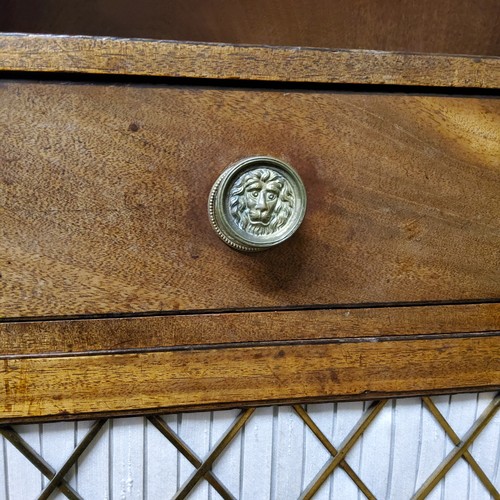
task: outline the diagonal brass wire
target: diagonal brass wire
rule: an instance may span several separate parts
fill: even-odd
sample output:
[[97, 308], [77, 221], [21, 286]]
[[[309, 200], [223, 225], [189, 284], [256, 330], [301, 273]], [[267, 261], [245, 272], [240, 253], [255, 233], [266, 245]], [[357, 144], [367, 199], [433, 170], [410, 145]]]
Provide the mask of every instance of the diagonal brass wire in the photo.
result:
[[67, 473], [90, 444], [108, 419], [100, 419], [95, 422], [85, 436], [73, 451], [70, 456], [54, 477], [50, 481], [38, 497], [38, 500], [47, 500], [52, 493], [59, 485]]
[[344, 459], [347, 454], [366, 429], [386, 404], [386, 400], [381, 401], [374, 401], [367, 410], [342, 443], [338, 452], [335, 456], [331, 457], [300, 496], [300, 500], [310, 500], [334, 470]]
[[426, 480], [412, 498], [415, 500], [421, 500], [425, 498], [443, 478], [458, 460], [462, 457], [469, 447], [490, 421], [498, 410], [500, 406], [500, 396], [497, 395], [479, 417], [460, 442], [445, 458], [430, 477]]
[[173, 498], [173, 500], [178, 500], [186, 498], [198, 482], [211, 468], [215, 461], [226, 448], [255, 411], [255, 408], [248, 408], [250, 409], [243, 410], [218, 442], [199, 468], [190, 476]]
[[[305, 409], [300, 405], [294, 405], [293, 407], [295, 411], [323, 445], [330, 453], [332, 456], [336, 456], [338, 452], [334, 446], [323, 433], [315, 423]], [[344, 470], [363, 493], [369, 500], [376, 500], [375, 496], [363, 482], [355, 472], [348, 464], [344, 458], [338, 465]]]
[[[6, 439], [19, 451], [44, 475], [50, 480], [56, 475], [56, 472], [45, 459], [34, 450], [11, 426], [6, 425], [0, 427], [0, 434]], [[70, 500], [83, 500], [76, 490], [75, 490], [64, 480], [62, 480], [59, 486], [60, 491]]]
[[[455, 432], [433, 402], [430, 397], [426, 396], [422, 398], [425, 405], [435, 418], [450, 438], [455, 446], [460, 445], [460, 438]], [[496, 499], [500, 499], [500, 494], [474, 458], [467, 449], [462, 456], [468, 463], [491, 495]]]
[[[157, 416], [149, 416], [148, 420], [156, 427], [158, 431], [172, 443], [179, 452], [183, 454], [186, 459], [197, 469], [204, 463], [179, 436], [167, 425], [163, 419]], [[211, 470], [208, 470], [204, 477], [209, 483], [221, 496], [225, 500], [235, 500], [234, 497], [218, 479]]]

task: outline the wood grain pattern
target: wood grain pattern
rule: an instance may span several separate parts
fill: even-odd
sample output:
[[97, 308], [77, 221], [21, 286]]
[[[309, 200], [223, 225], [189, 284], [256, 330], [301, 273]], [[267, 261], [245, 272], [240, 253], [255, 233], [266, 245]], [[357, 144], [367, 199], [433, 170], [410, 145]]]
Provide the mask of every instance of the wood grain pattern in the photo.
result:
[[97, 74], [139, 75], [240, 80], [353, 84], [380, 84], [430, 86], [499, 88], [500, 84], [500, 59], [496, 57], [477, 57], [413, 54], [355, 50], [330, 50], [296, 47], [236, 46], [232, 45], [101, 38], [33, 35], [0, 35], [0, 70], [9, 71], [90, 73]]
[[[500, 297], [500, 172], [499, 101], [495, 99], [413, 95], [299, 91], [295, 92], [141, 86], [5, 82], [0, 87], [0, 105], [4, 110], [0, 124], [0, 316], [29, 317], [155, 311], [221, 309], [307, 305], [493, 299]], [[210, 226], [206, 206], [210, 188], [222, 170], [236, 160], [257, 153], [284, 159], [299, 171], [308, 192], [308, 210], [300, 230], [285, 244], [257, 255], [240, 254], [223, 245]]]
[[[140, 84], [1, 81], [0, 89], [0, 279], [0, 328], [0, 422], [243, 406], [495, 389], [500, 387], [500, 304], [500, 168], [499, 101], [493, 97], [387, 94], [368, 91], [283, 90], [172, 85], [173, 79]], [[373, 83], [498, 88], [500, 59], [232, 46], [163, 42], [32, 36], [0, 36], [0, 70], [66, 72], [329, 83]], [[211, 185], [227, 165], [249, 155], [271, 155], [291, 163], [301, 175], [308, 191], [309, 209], [298, 234], [280, 247], [255, 255], [240, 254], [224, 246], [209, 226], [206, 203]], [[137, 317], [108, 318], [113, 314]]]
[[497, 0], [458, 1], [454, 0], [359, 0], [316, 0], [312, 3], [307, 0], [172, 0], [166, 2], [143, 0], [139, 6], [134, 0], [110, 0], [89, 2], [89, 0], [46, 0], [42, 3], [35, 0], [3, 0], [0, 21], [0, 31], [132, 37], [212, 42], [367, 49], [377, 50], [500, 55], [500, 39], [498, 28], [500, 21], [500, 11]]
[[469, 305], [372, 308], [328, 310], [311, 310], [180, 315], [116, 319], [72, 320], [0, 323], [0, 358], [67, 353], [84, 353], [104, 351], [118, 353], [128, 350], [155, 349], [172, 347], [209, 346], [248, 343], [340, 339], [393, 337], [451, 335], [458, 333], [491, 332], [500, 331], [500, 304], [471, 304]]
[[256, 347], [248, 348], [193, 350], [170, 352], [152, 352], [139, 354], [107, 355], [3, 360], [0, 371], [3, 382], [0, 386], [0, 422], [37, 418], [50, 419], [69, 418], [121, 412], [176, 411], [202, 407], [211, 408], [296, 401], [307, 402], [350, 398], [367, 399], [401, 393], [461, 392], [465, 389], [492, 390], [499, 387], [500, 359], [500, 337], [472, 337], [429, 341], [425, 340], [345, 343], [337, 344]]

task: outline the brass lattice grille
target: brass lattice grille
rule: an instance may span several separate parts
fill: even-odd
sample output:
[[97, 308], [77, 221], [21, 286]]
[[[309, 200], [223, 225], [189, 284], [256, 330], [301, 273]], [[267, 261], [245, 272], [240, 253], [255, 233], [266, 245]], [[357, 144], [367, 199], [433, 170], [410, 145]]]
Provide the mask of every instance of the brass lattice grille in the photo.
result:
[[[377, 498], [360, 476], [349, 464], [349, 453], [358, 440], [373, 423], [388, 401], [380, 400], [367, 405], [361, 416], [339, 446], [335, 447], [332, 442], [319, 427], [306, 409], [300, 405], [293, 405], [294, 412], [328, 452], [330, 456], [309, 484], [303, 490], [299, 498], [306, 499], [312, 498], [338, 467], [344, 471], [367, 499]], [[470, 452], [470, 447], [494, 416], [500, 407], [500, 394], [497, 394], [461, 439], [430, 397], [422, 397], [423, 408], [429, 412], [446, 434], [453, 444], [453, 448], [423, 483], [418, 488], [412, 498], [422, 499], [427, 497], [461, 457], [468, 465], [493, 498], [500, 499], [500, 495], [493, 483]], [[160, 416], [148, 416], [148, 420], [194, 467], [194, 471], [178, 489], [174, 497], [178, 499], [185, 498], [191, 493], [200, 481], [206, 480], [223, 499], [232, 499], [237, 498], [217, 476], [213, 469], [215, 461], [223, 455], [231, 442], [245, 426], [255, 412], [255, 408], [249, 408], [241, 411], [205, 457], [199, 457], [181, 437]], [[90, 444], [99, 439], [100, 432], [107, 420], [102, 419], [95, 421], [84, 437], [75, 446], [67, 461], [56, 471], [12, 426], [6, 425], [0, 427], [0, 433], [20, 452], [49, 480], [39, 495], [38, 499], [47, 499], [57, 489], [69, 499], [81, 499], [82, 497], [66, 478], [70, 471], [88, 448]]]

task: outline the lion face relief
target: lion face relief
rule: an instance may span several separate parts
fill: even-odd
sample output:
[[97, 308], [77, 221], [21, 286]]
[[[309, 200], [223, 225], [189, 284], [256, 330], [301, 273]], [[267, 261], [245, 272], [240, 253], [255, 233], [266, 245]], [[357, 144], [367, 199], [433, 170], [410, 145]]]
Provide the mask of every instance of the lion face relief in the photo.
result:
[[285, 225], [292, 213], [294, 202], [294, 193], [288, 180], [277, 172], [267, 168], [259, 168], [244, 174], [235, 182], [230, 191], [230, 208], [231, 214], [240, 229], [255, 235], [268, 235], [274, 233]]

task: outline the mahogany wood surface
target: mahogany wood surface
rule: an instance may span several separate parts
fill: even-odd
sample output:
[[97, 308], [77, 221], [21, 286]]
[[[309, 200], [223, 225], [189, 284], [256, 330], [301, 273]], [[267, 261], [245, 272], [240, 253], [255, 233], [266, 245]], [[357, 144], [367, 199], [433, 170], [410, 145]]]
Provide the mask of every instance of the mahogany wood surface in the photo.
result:
[[0, 422], [26, 421], [32, 419], [92, 418], [101, 415], [178, 411], [200, 408], [216, 408], [291, 402], [308, 402], [349, 399], [367, 399], [401, 395], [499, 389], [500, 338], [483, 335], [469, 337], [427, 340], [398, 340], [290, 345], [279, 345], [173, 351], [87, 356], [4, 359], [0, 364]]
[[0, 323], [0, 358], [48, 356], [63, 354], [81, 354], [137, 352], [154, 349], [185, 348], [207, 346], [230, 346], [282, 342], [295, 342], [315, 340], [351, 341], [355, 339], [372, 339], [376, 341], [408, 337], [439, 338], [481, 332], [491, 333], [500, 330], [500, 303], [426, 306], [303, 310], [219, 313], [120, 318], [11, 322]]
[[[219, 89], [185, 86], [36, 83], [5, 81], [0, 85], [0, 105], [4, 111], [0, 119], [0, 266], [0, 315], [4, 317], [37, 317], [160, 311], [289, 307], [305, 305], [484, 300], [500, 297], [500, 197], [500, 169], [499, 100], [492, 98], [340, 92]], [[305, 221], [292, 239], [274, 249], [255, 254], [241, 254], [224, 245], [211, 228], [207, 214], [207, 198], [214, 180], [232, 162], [251, 155], [271, 155], [289, 162], [302, 176], [309, 196]]]
[[[499, 59], [334, 51], [58, 37], [0, 36], [0, 68], [7, 71], [0, 85], [0, 422], [67, 419], [297, 402], [357, 399], [500, 389], [500, 163], [499, 102], [492, 91], [447, 95], [455, 87], [499, 88]], [[308, 195], [308, 210], [301, 229], [284, 245], [258, 254], [241, 254], [225, 246], [213, 231], [207, 217], [207, 197], [214, 180], [230, 163], [251, 155], [271, 155], [291, 163], [303, 178]], [[379, 83], [450, 88], [436, 93], [362, 87], [254, 85], [256, 81], [328, 83]], [[119, 74], [121, 79], [53, 75], [36, 82], [37, 72]], [[126, 80], [128, 75], [195, 78], [190, 81], [167, 78]], [[11, 80], [12, 71], [35, 72], [26, 80]], [[247, 81], [237, 86], [216, 81], [239, 78]]]
[[372, 49], [394, 51], [500, 55], [500, 8], [497, 0], [251, 0], [143, 0], [139, 2], [130, 0], [3, 0], [0, 21], [0, 31], [18, 32], [98, 35], [232, 43]]
[[87, 73], [113, 75], [132, 75], [284, 82], [411, 85], [415, 86], [500, 88], [500, 57], [471, 57], [429, 54], [409, 54], [363, 50], [330, 50], [296, 47], [239, 46], [232, 45], [200, 43], [187, 43], [147, 40], [112, 39], [106, 38], [30, 35], [0, 35], [0, 70], [7, 71]]

